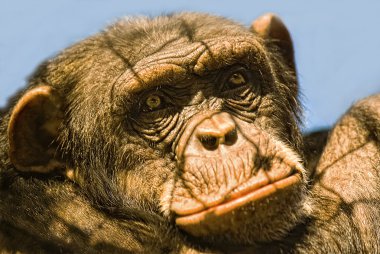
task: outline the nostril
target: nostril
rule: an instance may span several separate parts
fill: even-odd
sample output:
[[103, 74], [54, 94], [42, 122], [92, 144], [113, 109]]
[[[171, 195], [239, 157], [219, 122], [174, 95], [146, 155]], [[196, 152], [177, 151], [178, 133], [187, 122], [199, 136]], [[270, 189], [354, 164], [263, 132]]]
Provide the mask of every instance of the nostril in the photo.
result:
[[218, 139], [216, 137], [209, 135], [203, 135], [199, 137], [199, 139], [203, 146], [208, 150], [213, 150], [217, 149], [218, 145]]
[[235, 129], [231, 131], [226, 134], [224, 138], [224, 144], [227, 145], [232, 145], [236, 143], [238, 136], [237, 138], [237, 133], [236, 129]]

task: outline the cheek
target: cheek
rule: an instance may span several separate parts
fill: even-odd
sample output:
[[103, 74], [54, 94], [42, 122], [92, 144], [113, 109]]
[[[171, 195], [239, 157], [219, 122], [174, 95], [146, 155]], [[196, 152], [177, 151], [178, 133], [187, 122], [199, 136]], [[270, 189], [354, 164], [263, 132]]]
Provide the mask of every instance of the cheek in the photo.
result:
[[168, 183], [172, 181], [174, 169], [173, 168], [173, 163], [165, 161], [163, 158], [162, 160], [147, 162], [140, 165], [131, 170], [124, 170], [118, 173], [116, 179], [117, 179], [117, 183], [126, 198], [139, 202], [146, 203], [152, 205], [159, 210], [160, 199], [164, 191], [165, 187]]

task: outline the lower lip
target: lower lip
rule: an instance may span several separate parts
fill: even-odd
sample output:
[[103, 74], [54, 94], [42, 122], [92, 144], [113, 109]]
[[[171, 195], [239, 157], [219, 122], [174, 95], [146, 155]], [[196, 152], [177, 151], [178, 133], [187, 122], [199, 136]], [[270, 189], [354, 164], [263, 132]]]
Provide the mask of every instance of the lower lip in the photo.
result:
[[182, 226], [188, 226], [196, 224], [199, 224], [203, 221], [210, 219], [210, 217], [219, 217], [234, 210], [247, 204], [253, 201], [257, 201], [272, 195], [277, 192], [299, 183], [301, 180], [301, 175], [298, 173], [295, 174], [283, 179], [267, 185], [259, 189], [253, 191], [241, 197], [232, 200], [222, 204], [212, 207], [208, 209], [191, 215], [183, 216], [176, 218], [176, 224], [181, 227]]

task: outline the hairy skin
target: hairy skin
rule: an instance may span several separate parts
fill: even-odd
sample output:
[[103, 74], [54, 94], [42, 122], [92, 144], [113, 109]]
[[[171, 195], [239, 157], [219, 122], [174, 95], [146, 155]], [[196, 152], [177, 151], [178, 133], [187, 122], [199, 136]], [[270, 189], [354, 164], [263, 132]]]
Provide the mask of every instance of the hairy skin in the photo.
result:
[[380, 217], [380, 145], [380, 95], [372, 96], [354, 105], [331, 130], [312, 134], [303, 138], [299, 129], [300, 111], [296, 73], [290, 35], [280, 20], [272, 15], [266, 15], [256, 20], [249, 29], [226, 19], [203, 14], [184, 13], [150, 19], [146, 18], [122, 20], [96, 35], [74, 45], [40, 66], [30, 79], [28, 87], [10, 101], [10, 107], [1, 111], [0, 145], [0, 252], [5, 253], [164, 253], [379, 253]]

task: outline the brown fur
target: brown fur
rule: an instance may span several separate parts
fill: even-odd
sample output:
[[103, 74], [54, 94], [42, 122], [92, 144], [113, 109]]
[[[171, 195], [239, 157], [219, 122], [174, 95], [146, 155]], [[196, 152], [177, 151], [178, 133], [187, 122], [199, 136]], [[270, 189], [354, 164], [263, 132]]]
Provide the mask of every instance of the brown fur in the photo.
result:
[[[204, 14], [185, 13], [148, 19], [122, 20], [100, 33], [74, 45], [40, 66], [30, 79], [28, 87], [11, 101], [9, 108], [2, 112], [0, 130], [0, 251], [4, 253], [97, 253], [219, 253], [224, 252], [269, 253], [273, 252], [318, 253], [379, 253], [380, 217], [379, 211], [380, 119], [380, 95], [374, 96], [357, 103], [330, 132], [327, 140], [325, 132], [306, 137], [304, 145], [299, 128], [300, 112], [292, 46], [288, 32], [276, 17], [272, 28], [262, 19], [255, 23], [252, 30], [225, 19]], [[217, 188], [219, 179], [214, 182], [203, 176], [195, 182], [181, 171], [194, 169], [179, 162], [178, 147], [184, 142], [184, 147], [195, 147], [195, 141], [182, 141], [187, 126], [194, 122], [195, 130], [208, 123], [200, 115], [227, 111], [239, 126], [238, 135], [246, 135], [248, 141], [242, 149], [253, 152], [259, 164], [270, 169], [285, 162], [292, 167], [298, 167], [298, 158], [305, 157], [301, 186], [284, 197], [279, 195], [269, 202], [254, 205], [248, 209], [251, 219], [234, 224], [234, 217], [223, 220], [228, 227], [223, 235], [208, 235], [198, 238], [179, 229], [174, 222], [173, 200], [184, 198], [194, 201], [194, 197], [179, 191], [181, 180], [193, 183], [196, 187], [189, 187], [193, 193], [201, 193], [195, 200], [200, 200], [206, 192], [202, 185], [211, 189], [212, 196], [227, 195]], [[21, 143], [37, 147], [36, 151], [41, 152], [46, 144], [46, 156], [53, 162], [31, 167], [25, 167], [38, 152], [18, 157], [16, 145], [8, 141], [18, 137], [9, 135], [14, 130], [35, 131], [35, 128], [11, 128], [10, 119], [18, 111], [23, 112], [22, 99], [31, 115], [20, 123], [48, 121], [38, 133], [47, 132], [42, 143], [26, 136]], [[220, 78], [237, 65], [242, 65], [252, 73], [252, 88], [248, 106], [239, 106], [236, 102], [226, 105], [217, 92]], [[40, 86], [49, 86], [54, 92], [54, 100], [58, 100], [62, 115], [42, 118], [29, 105], [24, 95]], [[142, 98], [151, 92], [164, 92], [170, 95], [175, 104], [169, 117], [163, 114], [141, 110]], [[224, 184], [234, 187], [231, 178]], [[156, 122], [152, 124], [151, 119], [165, 119]], [[45, 104], [44, 112], [49, 109]]]

